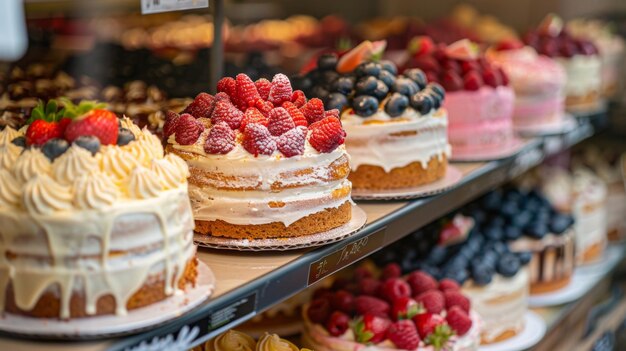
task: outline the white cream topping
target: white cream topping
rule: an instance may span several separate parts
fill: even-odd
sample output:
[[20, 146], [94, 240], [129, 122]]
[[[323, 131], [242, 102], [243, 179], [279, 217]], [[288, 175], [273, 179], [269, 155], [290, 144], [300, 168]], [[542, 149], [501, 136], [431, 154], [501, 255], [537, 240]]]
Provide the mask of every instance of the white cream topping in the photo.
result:
[[131, 197], [141, 199], [149, 198], [158, 196], [158, 194], [164, 190], [160, 178], [156, 172], [142, 166], [138, 166], [132, 171], [129, 182], [128, 190]]
[[14, 171], [16, 177], [20, 182], [24, 183], [32, 179], [36, 175], [47, 175], [51, 173], [51, 164], [47, 157], [37, 148], [31, 148], [23, 151], [16, 161]]
[[113, 176], [118, 182], [122, 182], [126, 180], [130, 174], [139, 164], [138, 160], [133, 157], [129, 157], [121, 148], [114, 146], [109, 146], [104, 148], [99, 155], [100, 161], [100, 167], [102, 171]]
[[11, 171], [13, 170], [16, 163], [18, 157], [23, 149], [11, 143], [6, 144], [0, 144], [0, 168], [5, 169]]
[[8, 170], [0, 168], [0, 209], [11, 209], [20, 206], [20, 184], [15, 178]]
[[120, 199], [120, 193], [118, 188], [112, 178], [104, 173], [92, 171], [92, 172], [83, 174], [74, 184], [75, 191], [73, 200], [74, 204], [77, 208], [86, 210], [90, 209], [101, 210], [114, 205]]
[[178, 165], [172, 162], [172, 158], [164, 158], [162, 159], [153, 159], [152, 162], [151, 169], [159, 176], [162, 185], [164, 189], [171, 189], [177, 186], [186, 180], [187, 176], [186, 175], [185, 169], [187, 169], [187, 165], [185, 163], [184, 168], [178, 167]]
[[557, 62], [559, 62], [565, 70], [567, 76], [565, 90], [567, 96], [583, 96], [593, 91], [599, 92], [601, 87], [601, 63], [600, 58], [596, 55], [576, 55], [570, 58], [556, 58]]
[[0, 146], [7, 145], [5, 144], [10, 144], [12, 140], [22, 135], [20, 133], [11, 127], [10, 126], [6, 126], [1, 132], [0, 130]]
[[36, 174], [25, 184], [23, 192], [23, 205], [31, 214], [49, 215], [55, 212], [62, 212], [72, 210], [72, 191], [70, 187], [58, 183], [46, 174]]
[[67, 185], [71, 184], [79, 177], [84, 174], [90, 173], [99, 169], [97, 159], [92, 156], [90, 151], [76, 145], [72, 145], [66, 152], [54, 160], [52, 164], [52, 173], [54, 177], [59, 183]]

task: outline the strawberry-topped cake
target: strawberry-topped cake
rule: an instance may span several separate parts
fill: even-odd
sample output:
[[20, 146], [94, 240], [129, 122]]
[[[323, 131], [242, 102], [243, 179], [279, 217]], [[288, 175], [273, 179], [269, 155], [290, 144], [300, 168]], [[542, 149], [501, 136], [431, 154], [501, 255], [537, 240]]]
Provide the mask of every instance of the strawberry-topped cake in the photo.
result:
[[441, 83], [446, 91], [446, 100], [442, 103], [448, 112], [449, 123], [448, 136], [455, 156], [472, 157], [487, 154], [510, 147], [514, 140], [512, 119], [515, 93], [508, 83], [508, 77], [500, 68], [488, 62], [480, 52], [477, 45], [466, 38], [447, 46], [443, 44], [436, 45], [427, 37], [421, 37], [416, 39], [412, 54], [404, 69], [417, 67], [424, 71], [429, 80]]
[[188, 163], [191, 175], [189, 191], [196, 223], [196, 232], [207, 235], [240, 239], [285, 238], [320, 233], [346, 224], [351, 218], [351, 184], [347, 179], [349, 171], [349, 159], [344, 146], [345, 132], [339, 120], [339, 110], [326, 110], [320, 99], [307, 99], [302, 91], [293, 91], [289, 78], [278, 73], [271, 82], [265, 79], [253, 81], [243, 73], [234, 78], [223, 78], [218, 84], [216, 96], [201, 92], [180, 115], [172, 112], [168, 113], [163, 134], [167, 141], [167, 151], [179, 155]]
[[349, 177], [355, 189], [364, 190], [397, 189], [418, 186], [436, 181], [445, 176], [451, 149], [447, 141], [447, 113], [441, 107], [445, 93], [441, 85], [429, 82], [421, 69], [406, 70], [401, 76], [392, 62], [379, 59], [386, 43], [366, 41], [340, 57], [334, 54], [320, 55], [316, 67], [299, 80], [309, 93], [325, 101], [327, 107], [341, 110], [341, 119], [347, 134], [346, 147], [351, 157], [352, 172]]
[[524, 36], [525, 43], [534, 48], [543, 55], [553, 58], [564, 68], [567, 77], [565, 86], [566, 108], [580, 111], [597, 109], [602, 91], [601, 60], [596, 47], [591, 41], [581, 38], [574, 38], [564, 26], [562, 19], [550, 13], [543, 21], [537, 29], [531, 30]]
[[470, 300], [461, 293], [459, 284], [449, 279], [438, 281], [423, 271], [415, 271], [401, 278], [401, 268], [396, 264], [388, 264], [377, 278], [373, 272], [366, 269], [357, 270], [353, 281], [337, 280], [331, 289], [319, 289], [312, 300], [304, 309], [303, 316], [305, 327], [303, 335], [303, 345], [313, 350], [322, 351], [355, 351], [372, 349], [381, 350], [441, 350], [462, 351], [477, 350], [480, 342], [481, 321], [478, 315], [471, 308]]
[[510, 80], [511, 85], [515, 91], [515, 105], [513, 117], [514, 126], [518, 128], [530, 128], [557, 125], [564, 120], [566, 75], [564, 69], [554, 60], [549, 57], [539, 54], [534, 48], [524, 45], [519, 39], [507, 39], [499, 42], [487, 51], [486, 56], [489, 61], [501, 67]]
[[0, 132], [0, 289], [0, 311], [34, 317], [67, 319], [108, 314], [124, 315], [131, 310], [158, 302], [180, 291], [197, 279], [191, 207], [187, 194], [187, 165], [175, 155], [165, 155], [159, 139], [145, 129], [141, 130], [127, 118], [120, 120], [111, 112], [92, 102], [85, 102], [75, 105], [66, 100], [60, 112], [55, 102], [41, 103], [34, 109], [27, 125], [18, 131], [8, 127]]

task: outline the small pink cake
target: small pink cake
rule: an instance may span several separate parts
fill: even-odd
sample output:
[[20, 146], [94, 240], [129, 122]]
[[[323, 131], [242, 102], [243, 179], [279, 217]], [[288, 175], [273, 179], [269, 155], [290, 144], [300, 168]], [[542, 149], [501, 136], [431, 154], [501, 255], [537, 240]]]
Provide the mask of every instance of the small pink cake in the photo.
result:
[[563, 122], [565, 106], [565, 91], [566, 75], [564, 69], [554, 60], [546, 56], [540, 55], [530, 46], [524, 46], [519, 40], [505, 40], [487, 52], [486, 56], [489, 61], [501, 67], [509, 78], [516, 95], [513, 117], [514, 126], [520, 128], [549, 126]]

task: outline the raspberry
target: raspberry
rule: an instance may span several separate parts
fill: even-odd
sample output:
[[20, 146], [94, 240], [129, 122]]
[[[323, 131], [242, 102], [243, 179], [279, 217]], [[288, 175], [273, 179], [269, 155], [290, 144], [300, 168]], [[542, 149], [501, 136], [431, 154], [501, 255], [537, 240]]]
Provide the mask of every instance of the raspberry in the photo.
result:
[[339, 110], [337, 109], [333, 109], [331, 110], [325, 111], [325, 117], [334, 117], [339, 119]]
[[452, 290], [448, 290], [443, 292], [446, 308], [449, 309], [455, 306], [457, 306], [464, 310], [467, 313], [469, 313], [471, 305], [470, 300], [465, 296], [458, 291]]
[[243, 112], [242, 112], [229, 102], [227, 101], [218, 101], [215, 107], [211, 116], [211, 120], [213, 124], [217, 124], [221, 122], [226, 122], [231, 129], [238, 129], [241, 123], [244, 116]]
[[308, 125], [307, 119], [304, 116], [304, 115], [293, 102], [283, 102], [282, 107], [288, 112], [292, 118], [293, 121], [296, 126], [303, 126], [307, 127]]
[[359, 281], [358, 286], [360, 294], [365, 295], [375, 296], [377, 293], [381, 285], [381, 282], [376, 279], [372, 278], [364, 278]]
[[260, 154], [263, 155], [270, 155], [277, 149], [276, 143], [269, 131], [264, 125], [256, 123], [252, 123], [247, 125], [244, 131], [242, 144], [245, 149], [256, 157]]
[[269, 120], [268, 128], [271, 134], [275, 136], [279, 136], [289, 130], [290, 130], [296, 127], [291, 117], [287, 111], [283, 107], [275, 108], [270, 111], [268, 120]]
[[305, 105], [307, 101], [306, 102], [306, 97], [303, 91], [299, 90], [295, 90], [297, 91], [294, 91], [291, 97], [291, 102], [299, 108]]
[[290, 81], [286, 75], [279, 73], [274, 76], [271, 83], [271, 88], [269, 94], [268, 100], [274, 104], [274, 105], [279, 106], [282, 102], [291, 100], [292, 94], [293, 92]]
[[267, 117], [268, 116], [270, 111], [274, 108], [274, 106], [271, 102], [267, 101], [264, 101], [264, 100], [260, 98], [256, 101], [255, 106], [263, 115]]
[[258, 109], [254, 108], [250, 108], [246, 110], [246, 111], [241, 122], [239, 130], [244, 132], [247, 125], [253, 123], [257, 123], [266, 126], [268, 125], [268, 120]]
[[277, 139], [277, 148], [284, 156], [288, 157], [292, 157], [297, 155], [301, 155], [304, 153], [304, 149], [307, 131], [306, 127], [299, 126], [288, 131], [282, 135]]
[[319, 298], [312, 301], [307, 310], [307, 315], [310, 320], [315, 323], [323, 324], [327, 321], [329, 317], [331, 312], [331, 308], [329, 300], [321, 298]]
[[345, 290], [339, 290], [332, 295], [331, 301], [331, 305], [333, 309], [341, 311], [347, 313], [352, 313], [354, 306], [354, 296], [350, 293]]
[[359, 296], [354, 299], [355, 309], [357, 313], [363, 315], [367, 313], [370, 313], [381, 317], [388, 318], [389, 313], [390, 309], [390, 305], [383, 300], [370, 296]]
[[227, 93], [223, 92], [218, 92], [214, 97], [216, 101], [226, 101], [231, 102], [230, 96]]
[[463, 336], [470, 330], [472, 325], [472, 321], [468, 314], [464, 310], [457, 306], [455, 306], [447, 311], [446, 320], [448, 324], [459, 336]]
[[402, 280], [397, 278], [391, 278], [384, 281], [381, 287], [381, 294], [383, 298], [390, 302], [402, 297], [407, 297], [411, 296], [411, 290], [409, 284]]
[[204, 147], [205, 152], [209, 154], [226, 154], [232, 150], [235, 146], [235, 133], [229, 126], [226, 122], [222, 121], [215, 124], [208, 134]]
[[215, 99], [212, 95], [205, 93], [199, 93], [195, 98], [185, 109], [182, 113], [186, 113], [190, 114], [196, 118], [209, 118], [214, 108], [215, 104]]
[[384, 280], [391, 278], [399, 278], [401, 275], [401, 267], [396, 263], [388, 263], [384, 268], [381, 277]]
[[188, 114], [182, 114], [178, 120], [175, 132], [175, 139], [178, 144], [183, 145], [190, 145], [195, 143], [198, 139], [204, 128], [192, 115]]
[[371, 269], [366, 265], [363, 265], [356, 268], [353, 273], [353, 276], [356, 281], [360, 281], [361, 279], [368, 278], [373, 278], [373, 273]]
[[454, 280], [447, 278], [443, 278], [439, 283], [439, 287], [438, 287], [440, 291], [444, 292], [448, 290], [452, 290], [456, 291], [460, 290], [460, 285]]
[[333, 293], [332, 293], [331, 289], [327, 288], [318, 288], [320, 289], [315, 290], [313, 294], [313, 300], [320, 299], [329, 299], [331, 298]]
[[231, 77], [224, 77], [218, 82], [217, 87], [217, 91], [219, 92], [223, 92], [230, 96], [230, 97], [234, 97], [236, 92], [236, 81]]
[[431, 290], [424, 292], [414, 298], [419, 303], [421, 303], [424, 308], [428, 312], [436, 314], [440, 313], [444, 309], [445, 305], [445, 300], [443, 294], [437, 290]]
[[272, 85], [270, 81], [264, 78], [261, 78], [256, 81], [255, 80], [255, 85], [260, 96], [263, 100], [268, 100], [269, 95], [270, 91]]
[[337, 337], [343, 335], [348, 329], [350, 325], [350, 317], [344, 313], [339, 311], [334, 311], [330, 316], [330, 317], [326, 323], [326, 328], [331, 335]]
[[302, 112], [306, 118], [309, 123], [310, 124], [314, 123], [324, 118], [325, 114], [324, 107], [322, 100], [317, 98], [313, 98], [307, 102], [304, 106], [300, 108]]
[[238, 106], [241, 110], [245, 110], [248, 106], [255, 106], [256, 100], [261, 98], [254, 83], [247, 75], [243, 74], [238, 74], [236, 77], [236, 94], [238, 102]]
[[393, 342], [397, 349], [408, 350], [414, 350], [418, 347], [420, 342], [420, 338], [414, 323], [410, 320], [402, 320], [392, 323], [387, 331], [387, 338], [392, 342]]
[[346, 134], [342, 127], [340, 122], [337, 118], [329, 117], [315, 123], [310, 126], [311, 134], [310, 132], [309, 142], [313, 148], [322, 153], [328, 153], [333, 151], [340, 145], [344, 143]]
[[178, 113], [171, 111], [167, 111], [166, 113], [166, 117], [165, 122], [163, 126], [163, 134], [165, 139], [166, 139], [171, 135], [175, 133], [175, 130], [180, 116]]
[[437, 289], [438, 285], [434, 278], [427, 274], [421, 271], [416, 271], [407, 276], [407, 281], [411, 287], [414, 295], [418, 295], [429, 290]]

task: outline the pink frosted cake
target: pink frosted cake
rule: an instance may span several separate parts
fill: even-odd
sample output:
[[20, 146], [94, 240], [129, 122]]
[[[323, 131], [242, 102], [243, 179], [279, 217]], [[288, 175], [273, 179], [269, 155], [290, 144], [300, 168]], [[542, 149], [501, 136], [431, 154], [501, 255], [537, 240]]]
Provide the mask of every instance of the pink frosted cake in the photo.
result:
[[486, 56], [489, 61], [501, 67], [509, 78], [516, 95], [513, 117], [513, 123], [516, 128], [527, 128], [548, 126], [557, 124], [563, 121], [564, 113], [566, 75], [562, 67], [555, 61], [546, 56], [540, 55], [531, 47], [525, 46], [518, 40], [512, 39], [503, 41], [488, 51]]

